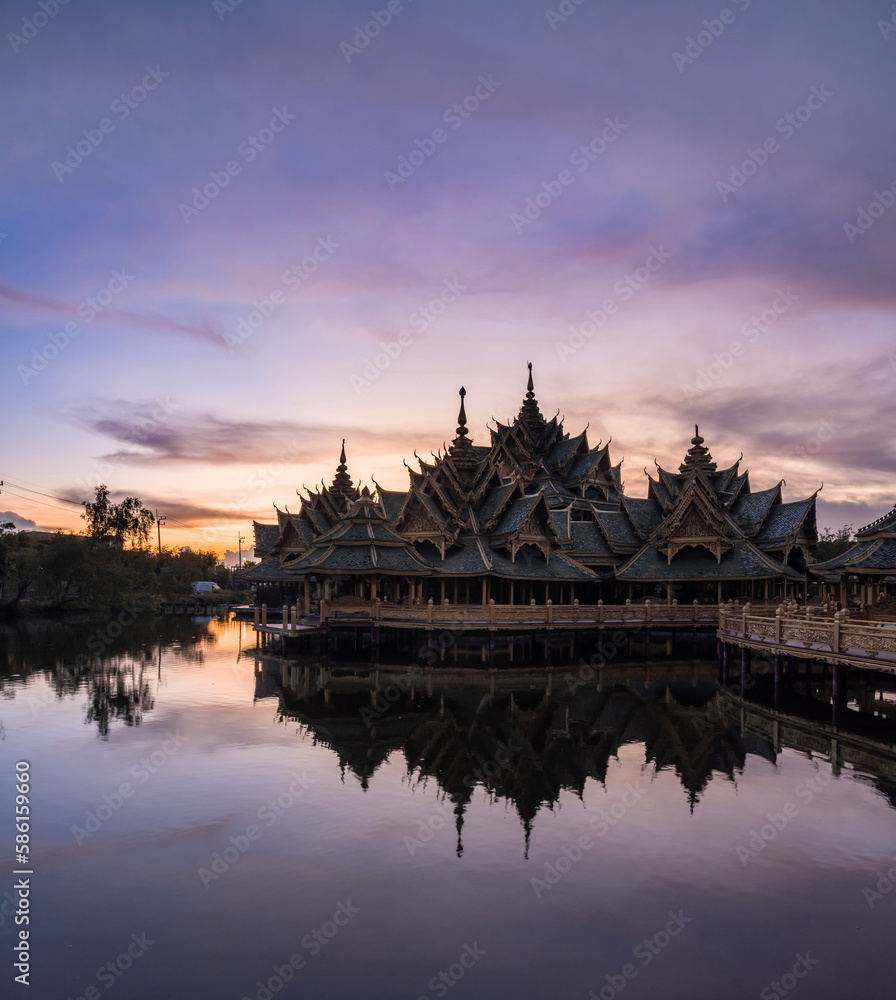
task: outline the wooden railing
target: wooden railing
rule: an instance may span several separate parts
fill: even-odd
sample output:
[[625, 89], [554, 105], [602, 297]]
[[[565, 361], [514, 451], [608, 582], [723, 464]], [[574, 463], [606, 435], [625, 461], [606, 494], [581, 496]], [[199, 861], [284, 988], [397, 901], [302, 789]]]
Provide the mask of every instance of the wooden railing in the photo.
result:
[[811, 607], [799, 609], [792, 605], [781, 605], [773, 616], [757, 614], [749, 604], [741, 609], [721, 606], [719, 617], [719, 634], [722, 639], [728, 637], [769, 643], [778, 647], [795, 646], [808, 649], [820, 647], [825, 651], [835, 654], [853, 652], [872, 658], [882, 652], [896, 654], [896, 624], [888, 621], [853, 621], [847, 611], [827, 612]]
[[452, 605], [447, 600], [440, 605], [430, 599], [426, 604], [405, 606], [366, 601], [344, 602], [335, 607], [325, 601], [321, 602], [321, 622], [332, 618], [334, 611], [356, 614], [384, 624], [497, 628], [523, 625], [540, 626], [626, 624], [686, 624], [690, 623], [713, 624], [718, 623], [718, 606], [702, 605], [696, 602], [686, 605], [647, 602], [636, 604], [627, 601], [625, 605], [583, 605], [576, 601], [572, 604], [537, 604], [533, 601], [528, 605], [500, 605], [492, 601], [485, 605]]

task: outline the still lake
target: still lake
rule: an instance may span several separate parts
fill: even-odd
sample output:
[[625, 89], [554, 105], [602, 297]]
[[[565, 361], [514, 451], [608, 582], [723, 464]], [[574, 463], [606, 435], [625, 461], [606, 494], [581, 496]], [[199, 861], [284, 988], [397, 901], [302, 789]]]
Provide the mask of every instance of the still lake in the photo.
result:
[[[168, 618], [129, 622], [114, 639], [98, 624], [25, 623], [0, 629], [0, 784], [2, 995], [41, 999], [198, 1000], [492, 998], [670, 1000], [764, 998], [893, 1000], [896, 968], [896, 684], [891, 676], [853, 671], [842, 705], [832, 706], [830, 670], [785, 669], [778, 682], [759, 668], [742, 698], [737, 675], [720, 675], [714, 638], [650, 645], [634, 638], [593, 675], [586, 665], [598, 638], [500, 644], [490, 662], [475, 638], [459, 636], [416, 651], [409, 633], [394, 650], [374, 650], [351, 634], [326, 654], [305, 651], [289, 660], [257, 647], [250, 623]], [[26, 760], [31, 770], [30, 986], [13, 981], [15, 765]]]

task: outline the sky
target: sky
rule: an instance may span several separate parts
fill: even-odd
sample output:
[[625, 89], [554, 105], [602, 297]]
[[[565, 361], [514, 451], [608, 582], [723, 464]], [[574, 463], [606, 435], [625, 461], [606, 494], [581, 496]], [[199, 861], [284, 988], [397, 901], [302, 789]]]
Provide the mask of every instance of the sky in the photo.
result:
[[0, 517], [27, 528], [80, 530], [78, 502], [102, 482], [165, 516], [162, 543], [233, 551], [252, 544], [252, 523], [300, 506], [296, 490], [333, 479], [343, 437], [353, 480], [400, 490], [416, 454], [428, 458], [454, 437], [461, 384], [474, 445], [488, 443], [488, 425], [518, 413], [531, 360], [541, 411], [609, 446], [631, 496], [646, 495], [645, 468], [677, 468], [698, 425], [721, 468], [742, 457], [755, 490], [785, 480], [786, 500], [818, 491], [820, 527], [862, 526], [893, 507], [896, 397], [896, 139], [890, 110], [896, 87], [896, 6], [863, 0], [699, 0], [397, 0], [284, 5], [267, 0], [6, 1], [0, 14], [0, 346]]

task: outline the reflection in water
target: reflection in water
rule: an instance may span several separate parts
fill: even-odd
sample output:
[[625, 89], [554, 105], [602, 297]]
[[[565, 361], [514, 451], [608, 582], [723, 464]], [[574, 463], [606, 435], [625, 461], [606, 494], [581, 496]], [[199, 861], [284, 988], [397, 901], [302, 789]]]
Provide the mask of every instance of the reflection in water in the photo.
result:
[[111, 720], [119, 720], [129, 726], [139, 725], [154, 705], [151, 680], [160, 680], [162, 650], [176, 648], [184, 659], [202, 663], [204, 651], [218, 640], [214, 632], [198, 629], [187, 618], [123, 619], [107, 621], [22, 621], [0, 628], [0, 693], [12, 695], [12, 689], [39, 675], [46, 677], [50, 685], [39, 697], [31, 696], [31, 708], [36, 714], [43, 705], [86, 691], [87, 695], [86, 721], [96, 724], [101, 736], [108, 736]]
[[[374, 649], [347, 631], [327, 654], [282, 660], [255, 646], [251, 628], [235, 622], [163, 620], [75, 624], [26, 623], [0, 631], [0, 685], [6, 753], [32, 762], [40, 921], [35, 921], [35, 953], [44, 956], [34, 996], [80, 996], [133, 932], [156, 942], [123, 984], [129, 998], [264, 996], [266, 978], [345, 902], [360, 914], [296, 974], [291, 993], [326, 1000], [437, 996], [428, 982], [470, 943], [486, 955], [456, 992], [475, 999], [606, 996], [642, 943], [667, 925], [670, 913], [687, 913], [688, 928], [625, 988], [629, 1000], [689, 1000], [694, 996], [754, 999], [802, 954], [823, 955], [821, 970], [804, 988], [814, 1000], [891, 997], [889, 953], [895, 894], [868, 897], [893, 862], [895, 680], [883, 675], [786, 664], [755, 670], [744, 695], [738, 671], [721, 673], [712, 641], [629, 635], [614, 653], [596, 638], [537, 637], [491, 646], [459, 636], [449, 648], [418, 646], [410, 635]], [[10, 802], [12, 768], [0, 768], [0, 790]], [[607, 665], [590, 673], [584, 666], [600, 646]], [[0, 831], [12, 843], [11, 812]], [[786, 832], [769, 820], [786, 814]], [[302, 796], [286, 795], [301, 780]]]
[[298, 720], [314, 740], [335, 752], [342, 772], [351, 771], [366, 790], [376, 770], [395, 752], [401, 753], [418, 783], [432, 777], [453, 805], [460, 855], [464, 813], [476, 787], [482, 785], [493, 799], [511, 802], [523, 825], [527, 855], [533, 822], [540, 808], [554, 809], [564, 789], [582, 798], [589, 777], [606, 786], [607, 766], [625, 744], [641, 746], [652, 774], [671, 769], [677, 776], [693, 811], [713, 777], [735, 783], [751, 754], [775, 763], [784, 747], [796, 749], [826, 758], [837, 775], [845, 764], [859, 771], [896, 807], [896, 725], [892, 719], [894, 679], [867, 671], [851, 671], [838, 687], [838, 707], [830, 667], [801, 663], [779, 676], [749, 675], [745, 684], [724, 681], [714, 661], [666, 661], [659, 667], [638, 662], [605, 668], [591, 685], [580, 681], [577, 665], [492, 669], [447, 665], [428, 669], [288, 661], [244, 650], [256, 658], [256, 697], [279, 695], [281, 718]]

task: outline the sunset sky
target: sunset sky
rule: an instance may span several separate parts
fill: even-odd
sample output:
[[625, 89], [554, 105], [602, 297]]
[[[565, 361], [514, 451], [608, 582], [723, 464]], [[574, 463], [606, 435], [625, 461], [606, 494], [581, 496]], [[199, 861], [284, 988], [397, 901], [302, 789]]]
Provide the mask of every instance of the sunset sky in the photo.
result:
[[662, 0], [440, 0], [282, 4], [271, 0], [101, 3], [96, 0], [8, 0], [1, 13], [0, 335], [2, 339], [0, 517], [24, 527], [79, 529], [78, 508], [55, 498], [88, 499], [99, 481], [169, 516], [162, 542], [228, 551], [277, 505], [298, 509], [297, 487], [333, 478], [343, 436], [353, 479], [402, 489], [415, 451], [426, 457], [453, 437], [461, 384], [474, 443], [488, 443], [486, 423], [518, 412], [532, 360], [538, 401], [547, 418], [559, 410], [572, 434], [586, 425], [591, 444], [608, 439], [631, 495], [645, 495], [644, 466], [678, 467], [696, 423], [719, 464], [742, 458], [755, 490], [785, 479], [787, 500], [818, 490], [820, 527], [861, 526], [893, 506], [896, 408], [896, 131], [896, 13], [892, 3], [824, 0]]

